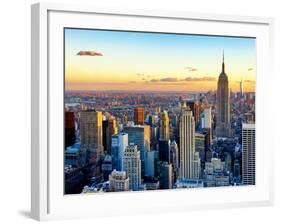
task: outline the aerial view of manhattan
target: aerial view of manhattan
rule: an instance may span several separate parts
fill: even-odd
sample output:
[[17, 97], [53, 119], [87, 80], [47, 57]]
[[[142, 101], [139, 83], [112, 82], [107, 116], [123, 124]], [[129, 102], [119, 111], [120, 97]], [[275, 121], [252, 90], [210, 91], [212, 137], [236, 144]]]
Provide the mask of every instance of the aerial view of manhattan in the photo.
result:
[[65, 82], [64, 105], [64, 149], [64, 194], [79, 194], [113, 192], [126, 192], [191, 188], [220, 187], [237, 187], [245, 185], [255, 185], [255, 93], [256, 71], [256, 38], [183, 34], [64, 28], [64, 76]]

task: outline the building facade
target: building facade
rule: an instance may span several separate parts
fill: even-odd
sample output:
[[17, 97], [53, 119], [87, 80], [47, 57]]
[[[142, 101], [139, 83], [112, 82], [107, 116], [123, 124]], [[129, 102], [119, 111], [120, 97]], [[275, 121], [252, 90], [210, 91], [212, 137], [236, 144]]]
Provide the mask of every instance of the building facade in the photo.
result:
[[103, 153], [102, 134], [102, 113], [98, 111], [92, 110], [89, 110], [85, 111], [81, 111], [80, 114], [80, 124], [81, 144], [81, 148], [88, 151], [90, 161], [91, 160], [99, 160], [101, 157]]
[[137, 125], [143, 125], [144, 123], [145, 118], [144, 115], [145, 117], [144, 112], [144, 108], [142, 107], [138, 107], [134, 109], [134, 123]]
[[110, 191], [114, 192], [123, 191], [129, 191], [129, 179], [124, 171], [119, 171], [113, 170], [109, 176], [109, 187]]
[[242, 183], [246, 185], [255, 185], [255, 124], [253, 123], [243, 123], [242, 126]]
[[123, 169], [127, 174], [129, 178], [129, 189], [134, 191], [139, 190], [141, 183], [141, 167], [140, 152], [138, 149], [137, 145], [133, 144], [131, 144], [126, 147], [123, 158]]
[[192, 162], [194, 157], [195, 147], [195, 129], [194, 118], [192, 114], [192, 111], [187, 109], [183, 109], [183, 110], [180, 117], [179, 126], [179, 134], [180, 156], [180, 164], [179, 177], [182, 178], [190, 178], [190, 180], [193, 176], [192, 168]]
[[123, 170], [122, 165], [123, 162], [122, 161], [125, 150], [128, 145], [128, 134], [124, 133], [119, 133], [111, 136], [111, 149], [112, 163], [113, 169], [116, 169], [117, 171], [121, 171]]

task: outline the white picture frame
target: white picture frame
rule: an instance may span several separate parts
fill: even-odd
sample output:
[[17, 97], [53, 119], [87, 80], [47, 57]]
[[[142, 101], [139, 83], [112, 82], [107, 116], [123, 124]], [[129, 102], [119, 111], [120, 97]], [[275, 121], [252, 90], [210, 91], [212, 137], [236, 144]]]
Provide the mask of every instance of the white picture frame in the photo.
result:
[[[34, 219], [41, 220], [109, 216], [132, 214], [162, 212], [175, 212], [198, 209], [226, 208], [273, 205], [273, 144], [270, 140], [270, 133], [264, 130], [270, 130], [271, 119], [266, 110], [270, 105], [269, 101], [272, 71], [273, 26], [274, 20], [270, 18], [179, 12], [140, 10], [112, 9], [103, 9], [90, 6], [67, 5], [61, 4], [39, 3], [31, 6], [32, 20], [32, 109], [32, 146], [31, 150], [32, 158], [31, 175], [32, 179], [31, 188], [31, 214]], [[224, 187], [220, 188], [146, 192], [102, 194], [98, 195], [76, 195], [66, 196], [62, 194], [63, 176], [62, 166], [63, 162], [62, 134], [63, 114], [59, 112], [63, 107], [62, 103], [63, 85], [62, 45], [63, 39], [62, 33], [63, 27], [93, 28], [93, 19], [96, 23], [94, 27], [116, 29], [131, 30], [173, 32], [187, 32], [199, 34], [225, 35], [236, 36], [252, 36], [257, 38], [257, 80], [256, 84], [257, 100], [257, 125], [256, 141], [257, 155], [257, 184], [253, 186], [243, 186], [238, 188]], [[190, 28], [186, 28], [187, 24]]]

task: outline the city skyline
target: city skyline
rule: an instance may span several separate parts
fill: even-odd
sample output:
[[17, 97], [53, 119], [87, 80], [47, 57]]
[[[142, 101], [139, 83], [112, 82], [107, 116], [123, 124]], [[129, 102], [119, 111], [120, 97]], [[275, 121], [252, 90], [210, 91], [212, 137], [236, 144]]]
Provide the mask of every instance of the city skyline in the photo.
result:
[[[125, 32], [69, 29], [65, 29], [65, 90], [64, 99], [65, 121], [64, 169], [65, 179], [65, 194], [95, 193], [127, 191], [145, 191], [161, 189], [194, 188], [251, 185], [255, 185], [255, 99], [255, 39], [246, 38], [133, 32]], [[224, 52], [229, 52], [226, 57]]]
[[216, 90], [217, 80], [221, 67], [219, 66], [222, 56], [222, 51], [225, 50], [226, 71], [229, 77], [229, 84], [231, 91], [239, 91], [240, 85], [240, 81], [243, 80], [243, 87], [245, 92], [255, 92], [255, 38], [249, 38], [229, 37], [180, 34], [146, 33], [142, 32], [113, 31], [77, 29], [65, 28], [65, 87], [67, 91], [72, 90], [88, 90], [99, 91], [114, 90], [118, 91], [122, 90], [147, 91], [183, 91], [190, 92]]

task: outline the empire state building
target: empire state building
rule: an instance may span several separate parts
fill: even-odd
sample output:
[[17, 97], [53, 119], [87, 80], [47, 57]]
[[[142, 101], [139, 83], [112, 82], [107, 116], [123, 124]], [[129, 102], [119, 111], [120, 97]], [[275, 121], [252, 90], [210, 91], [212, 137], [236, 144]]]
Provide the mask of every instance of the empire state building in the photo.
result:
[[228, 78], [225, 72], [224, 55], [223, 53], [222, 70], [218, 80], [217, 87], [217, 118], [216, 133], [217, 137], [229, 137], [231, 133], [230, 120], [230, 100], [229, 89]]

